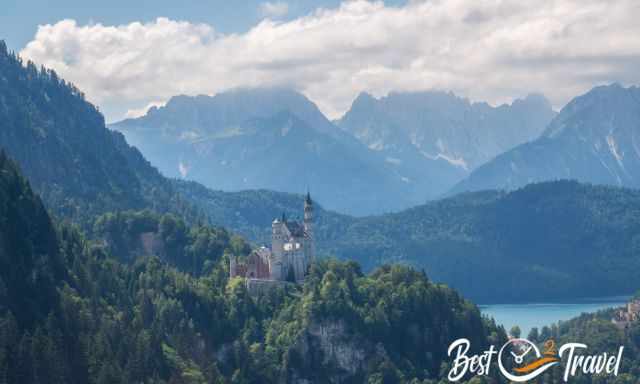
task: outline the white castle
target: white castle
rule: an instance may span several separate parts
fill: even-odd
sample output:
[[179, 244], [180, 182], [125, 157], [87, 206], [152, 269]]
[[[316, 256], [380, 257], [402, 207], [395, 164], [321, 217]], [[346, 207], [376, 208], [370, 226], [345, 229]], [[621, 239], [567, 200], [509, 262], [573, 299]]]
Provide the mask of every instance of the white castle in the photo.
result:
[[308, 192], [304, 202], [304, 219], [302, 223], [295, 221], [287, 220], [284, 214], [281, 219], [276, 218], [272, 223], [272, 241], [271, 248], [261, 247], [251, 252], [245, 263], [240, 263], [235, 256], [230, 258], [230, 278], [238, 276], [253, 280], [258, 280], [302, 282], [312, 261], [315, 260], [315, 246], [313, 232], [313, 203]]

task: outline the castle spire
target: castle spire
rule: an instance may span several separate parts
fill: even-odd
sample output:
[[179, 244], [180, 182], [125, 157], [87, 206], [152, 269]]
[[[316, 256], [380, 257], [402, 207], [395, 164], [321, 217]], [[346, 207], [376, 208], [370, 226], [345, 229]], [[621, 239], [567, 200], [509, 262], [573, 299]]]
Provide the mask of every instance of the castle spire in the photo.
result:
[[313, 202], [312, 201], [309, 190], [307, 190], [307, 192], [305, 200], [305, 205], [312, 205]]

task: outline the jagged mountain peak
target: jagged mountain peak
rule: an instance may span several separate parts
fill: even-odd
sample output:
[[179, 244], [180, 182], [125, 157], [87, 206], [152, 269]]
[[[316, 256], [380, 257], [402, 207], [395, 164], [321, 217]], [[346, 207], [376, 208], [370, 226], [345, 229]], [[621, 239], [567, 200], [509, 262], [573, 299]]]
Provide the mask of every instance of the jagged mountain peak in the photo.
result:
[[352, 111], [359, 110], [366, 110], [370, 108], [375, 107], [377, 100], [374, 96], [367, 92], [361, 92], [357, 96], [352, 103], [350, 110]]
[[543, 136], [551, 138], [566, 134], [577, 134], [591, 137], [608, 135], [640, 116], [640, 93], [636, 86], [625, 87], [618, 83], [595, 87], [586, 93], [573, 99], [561, 110], [559, 114], [550, 124], [543, 134]]
[[[297, 91], [284, 88], [252, 88], [227, 91], [211, 96], [178, 96], [170, 100], [166, 105], [140, 118], [126, 120], [111, 126], [124, 132], [128, 141], [140, 149], [153, 164], [159, 167], [165, 175], [199, 181], [210, 187], [230, 191], [258, 188], [267, 188], [287, 192], [298, 192], [301, 184], [323, 185], [317, 188], [318, 199], [328, 207], [350, 213], [363, 214], [400, 209], [424, 201], [425, 195], [421, 189], [411, 190], [408, 175], [397, 173], [387, 162], [348, 133], [343, 131], [327, 119], [313, 102]], [[361, 197], [362, 191], [369, 191], [368, 195]]]
[[124, 120], [111, 125], [114, 129], [121, 130], [129, 137], [131, 132], [150, 129], [166, 136], [187, 137], [202, 136], [222, 131], [253, 117], [268, 117], [286, 109], [297, 116], [318, 131], [335, 136], [343, 134], [322, 113], [316, 105], [301, 93], [293, 89], [278, 87], [261, 87], [259, 88], [238, 88], [218, 93], [212, 96], [204, 95], [192, 96], [184, 95], [174, 96], [163, 106], [148, 111], [146, 115], [138, 118]]
[[383, 152], [390, 158], [413, 162], [424, 168], [424, 161], [446, 161], [452, 169], [447, 177], [440, 180], [443, 185], [460, 176], [502, 152], [524, 142], [537, 138], [555, 114], [545, 96], [533, 94], [524, 99], [515, 100], [512, 104], [505, 104], [495, 107], [483, 102], [471, 102], [466, 98], [458, 96], [451, 92], [435, 90], [408, 92], [392, 92], [385, 96], [377, 99], [362, 93], [354, 102], [351, 108], [336, 124], [359, 139], [371, 149]]
[[548, 98], [544, 95], [540, 93], [529, 93], [523, 98], [518, 98], [513, 101], [511, 105], [513, 106], [520, 105], [538, 105], [543, 106], [547, 108], [552, 109], [552, 105]]
[[616, 83], [611, 85], [599, 86], [570, 101], [551, 122], [539, 139], [519, 146], [501, 155], [479, 168], [453, 189], [453, 193], [486, 189], [512, 189], [521, 187], [532, 182], [562, 179], [573, 179], [584, 182], [632, 187], [640, 187], [640, 94], [637, 87], [625, 87]]

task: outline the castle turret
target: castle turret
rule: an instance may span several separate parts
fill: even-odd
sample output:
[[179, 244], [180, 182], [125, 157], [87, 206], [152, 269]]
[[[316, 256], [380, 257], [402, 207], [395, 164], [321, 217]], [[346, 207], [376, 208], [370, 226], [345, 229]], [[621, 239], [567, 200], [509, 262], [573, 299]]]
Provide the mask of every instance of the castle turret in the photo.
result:
[[313, 202], [308, 191], [304, 203], [304, 227], [306, 242], [306, 266], [315, 260], [315, 245], [313, 229]]

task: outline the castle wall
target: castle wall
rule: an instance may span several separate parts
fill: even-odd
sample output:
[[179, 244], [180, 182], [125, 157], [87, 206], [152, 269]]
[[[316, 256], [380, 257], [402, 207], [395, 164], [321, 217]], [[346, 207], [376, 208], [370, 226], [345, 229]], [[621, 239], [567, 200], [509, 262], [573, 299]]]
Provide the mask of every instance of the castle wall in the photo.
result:
[[250, 295], [254, 296], [266, 293], [275, 288], [284, 288], [288, 283], [284, 281], [273, 280], [263, 279], [246, 279], [246, 288]]
[[246, 277], [253, 278], [266, 279], [270, 278], [270, 270], [268, 262], [258, 251], [253, 251], [250, 255], [247, 262], [247, 273]]

